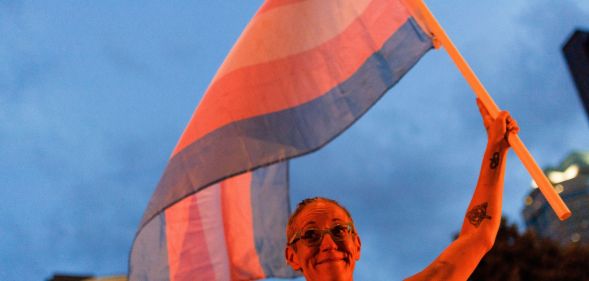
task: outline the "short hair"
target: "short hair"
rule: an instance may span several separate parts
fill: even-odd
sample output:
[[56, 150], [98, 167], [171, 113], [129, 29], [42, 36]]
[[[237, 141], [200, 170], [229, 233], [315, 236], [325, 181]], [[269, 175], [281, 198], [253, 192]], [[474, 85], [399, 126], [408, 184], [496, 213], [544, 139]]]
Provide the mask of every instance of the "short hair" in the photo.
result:
[[314, 197], [305, 199], [298, 203], [297, 207], [294, 212], [290, 216], [287, 224], [286, 231], [286, 242], [288, 247], [289, 241], [295, 233], [295, 229], [294, 222], [296, 218], [303, 210], [306, 206], [312, 203], [321, 201], [331, 203], [343, 210], [350, 220], [352, 224], [352, 229], [355, 233], [355, 229], [352, 217], [349, 211], [342, 205], [336, 201], [328, 198], [320, 197]]

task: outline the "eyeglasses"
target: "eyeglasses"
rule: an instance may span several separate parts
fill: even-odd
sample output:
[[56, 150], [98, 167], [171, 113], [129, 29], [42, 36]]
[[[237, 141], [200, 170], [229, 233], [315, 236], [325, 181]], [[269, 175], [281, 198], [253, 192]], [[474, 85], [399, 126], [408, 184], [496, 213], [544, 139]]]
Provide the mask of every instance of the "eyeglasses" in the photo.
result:
[[350, 223], [341, 225], [341, 224], [334, 225], [333, 227], [326, 229], [319, 229], [311, 228], [301, 231], [297, 232], [291, 239], [287, 245], [292, 245], [298, 241], [298, 240], [302, 240], [306, 245], [311, 247], [316, 246], [320, 244], [323, 238], [324, 234], [329, 233], [334, 241], [344, 241], [353, 230], [352, 224]]

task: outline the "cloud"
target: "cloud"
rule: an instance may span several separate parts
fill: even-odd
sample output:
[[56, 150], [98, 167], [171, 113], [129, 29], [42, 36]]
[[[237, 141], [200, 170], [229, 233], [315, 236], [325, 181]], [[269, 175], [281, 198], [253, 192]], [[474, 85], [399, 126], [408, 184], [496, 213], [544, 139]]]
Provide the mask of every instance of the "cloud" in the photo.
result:
[[[387, 268], [388, 278], [401, 279], [417, 272], [429, 263], [451, 240], [452, 235], [459, 230], [465, 210], [475, 184], [486, 139], [471, 90], [442, 51], [432, 51], [396, 87], [347, 132], [317, 153], [294, 160], [292, 166], [292, 198], [294, 203], [305, 197], [319, 195], [335, 198], [350, 208], [361, 232], [366, 234], [367, 249], [362, 253], [366, 259], [358, 264], [362, 276], [381, 276], [375, 268]], [[565, 157], [572, 149], [587, 149], [586, 119], [576, 97], [559, 48], [574, 26], [587, 21], [587, 14], [569, 2], [556, 8], [545, 1], [541, 3], [516, 3], [513, 10], [505, 10], [506, 5], [494, 2], [491, 8], [466, 3], [459, 14], [467, 16], [451, 18], [446, 27], [487, 88], [500, 106], [512, 112], [522, 127], [521, 136], [541, 166], [553, 165]], [[511, 220], [519, 221], [523, 198], [529, 190], [529, 177], [514, 154], [510, 153], [506, 179], [505, 212]], [[483, 18], [479, 10], [487, 10]], [[390, 269], [392, 264], [403, 268]]]
[[[224, 2], [193, 6], [162, 7], [153, 2], [138, 6], [116, 6], [99, 3], [43, 6], [40, 2], [1, 1], [0, 6], [0, 30], [4, 36], [0, 48], [0, 82], [0, 176], [4, 181], [1, 232], [0, 246], [13, 273], [0, 273], [0, 279], [42, 279], [54, 272], [113, 274], [126, 271], [128, 250], [138, 222], [175, 143], [219, 64], [259, 3], [251, 3], [246, 7]], [[443, 51], [432, 51], [357, 123], [322, 150], [291, 162], [291, 198], [294, 204], [306, 197], [320, 195], [335, 198], [351, 209], [364, 241], [363, 257], [358, 266], [357, 278], [375, 280], [402, 279], [424, 268], [451, 240], [452, 234], [457, 232], [477, 178], [486, 139], [471, 91]], [[587, 119], [580, 105], [559, 48], [575, 26], [589, 24], [585, 2], [517, 1], [449, 3], [442, 1], [430, 5], [499, 105], [511, 111], [522, 126], [521, 136], [541, 165], [556, 165], [571, 149], [587, 149]], [[515, 156], [511, 153], [506, 181], [505, 212], [516, 221], [530, 180]]]

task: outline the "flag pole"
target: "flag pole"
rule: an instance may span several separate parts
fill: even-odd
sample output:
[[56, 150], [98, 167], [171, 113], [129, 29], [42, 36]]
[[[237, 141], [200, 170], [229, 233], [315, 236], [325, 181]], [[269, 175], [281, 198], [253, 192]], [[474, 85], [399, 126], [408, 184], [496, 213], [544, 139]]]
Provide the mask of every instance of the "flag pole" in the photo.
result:
[[[480, 81], [431, 12], [422, 0], [404, 0], [412, 10], [416, 20], [424, 27], [433, 34], [435, 47], [443, 46], [473, 90], [475, 94], [482, 102], [494, 119], [500, 111], [500, 110]], [[560, 220], [564, 220], [571, 216], [571, 212], [542, 171], [517, 134], [509, 134], [509, 142], [514, 151], [530, 174], [544, 196]]]

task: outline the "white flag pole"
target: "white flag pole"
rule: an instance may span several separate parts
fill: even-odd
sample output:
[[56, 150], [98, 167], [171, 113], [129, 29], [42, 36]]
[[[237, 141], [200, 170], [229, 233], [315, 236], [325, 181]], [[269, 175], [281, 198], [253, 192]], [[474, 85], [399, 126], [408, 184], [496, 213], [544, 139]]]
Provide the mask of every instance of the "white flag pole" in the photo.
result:
[[[422, 0], [404, 0], [407, 5], [411, 8], [415, 18], [423, 28], [432, 33], [436, 47], [443, 46], [471, 87], [476, 95], [487, 109], [493, 118], [497, 116], [500, 110], [475, 74], [426, 5]], [[517, 134], [510, 134], [508, 140], [514, 151], [530, 174], [544, 196], [560, 220], [564, 220], [571, 216], [571, 212], [542, 171]]]

